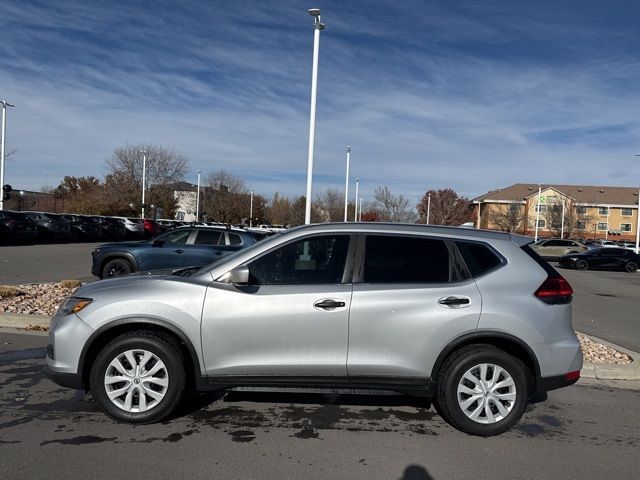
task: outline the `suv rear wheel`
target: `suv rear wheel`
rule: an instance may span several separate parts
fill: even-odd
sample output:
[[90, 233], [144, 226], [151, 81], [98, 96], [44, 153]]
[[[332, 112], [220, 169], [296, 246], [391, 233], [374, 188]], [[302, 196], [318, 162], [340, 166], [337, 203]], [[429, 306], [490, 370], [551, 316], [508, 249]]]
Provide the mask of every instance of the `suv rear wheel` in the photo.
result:
[[491, 345], [476, 345], [463, 348], [453, 353], [445, 362], [439, 376], [436, 398], [439, 413], [454, 427], [466, 433], [481, 436], [498, 435], [508, 430], [521, 419], [526, 407], [528, 396], [527, 373], [526, 368], [520, 360]]
[[638, 270], [638, 266], [635, 262], [631, 261], [631, 262], [626, 263], [625, 268], [626, 271], [630, 273], [633, 273], [637, 271]]
[[125, 334], [114, 339], [99, 352], [90, 372], [90, 387], [96, 401], [106, 414], [115, 420], [128, 423], [151, 423], [161, 420], [170, 414], [179, 402], [185, 387], [185, 374], [181, 352], [172, 340], [150, 332], [138, 331]]

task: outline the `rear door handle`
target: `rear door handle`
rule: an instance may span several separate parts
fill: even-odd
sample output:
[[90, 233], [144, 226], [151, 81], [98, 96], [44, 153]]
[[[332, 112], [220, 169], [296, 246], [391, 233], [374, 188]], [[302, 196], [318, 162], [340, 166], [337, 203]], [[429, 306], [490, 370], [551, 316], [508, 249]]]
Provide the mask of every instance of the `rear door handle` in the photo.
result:
[[450, 297], [444, 297], [438, 300], [438, 304], [445, 306], [455, 308], [470, 305], [470, 298], [464, 297], [448, 296]]
[[176, 249], [178, 250], [174, 250], [174, 253], [181, 254], [185, 251], [181, 249]]
[[343, 301], [339, 301], [328, 299], [327, 299], [314, 303], [314, 307], [327, 310], [338, 308], [347, 306], [345, 305], [347, 304]]

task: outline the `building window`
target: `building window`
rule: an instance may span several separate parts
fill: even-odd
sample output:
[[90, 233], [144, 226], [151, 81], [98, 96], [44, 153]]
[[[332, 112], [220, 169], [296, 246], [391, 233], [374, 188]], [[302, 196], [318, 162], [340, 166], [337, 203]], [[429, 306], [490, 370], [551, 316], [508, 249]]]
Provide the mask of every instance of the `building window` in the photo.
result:
[[597, 230], [600, 231], [607, 231], [608, 229], [608, 223], [604, 222], [601, 222], [597, 223]]
[[598, 212], [599, 210], [599, 215], [608, 216], [609, 214], [609, 207], [599, 207]]
[[620, 226], [620, 230], [624, 232], [631, 232], [631, 227], [633, 226], [629, 223], [622, 223]]
[[579, 230], [585, 230], [586, 226], [586, 222], [582, 221], [578, 221], [577, 223], [576, 221], [576, 228]]
[[536, 211], [540, 211], [538, 212], [542, 213], [546, 212], [547, 208], [547, 206], [541, 204], [536, 206]]
[[544, 219], [540, 219], [539, 221], [538, 219], [538, 228], [545, 228], [546, 226], [546, 221]]
[[631, 208], [625, 208], [621, 209], [621, 215], [624, 216], [632, 216], [633, 214], [633, 212]]
[[580, 207], [576, 207], [576, 213], [579, 215], [585, 215], [587, 212], [587, 207], [581, 206]]

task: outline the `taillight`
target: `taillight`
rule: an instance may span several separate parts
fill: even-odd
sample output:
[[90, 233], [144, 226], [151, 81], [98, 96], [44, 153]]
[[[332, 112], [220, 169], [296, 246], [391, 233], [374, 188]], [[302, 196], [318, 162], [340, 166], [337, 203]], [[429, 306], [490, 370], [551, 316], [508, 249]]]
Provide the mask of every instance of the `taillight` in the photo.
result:
[[549, 276], [537, 290], [534, 294], [539, 299], [548, 304], [566, 304], [571, 302], [573, 293], [573, 290], [569, 283], [562, 276], [559, 275], [555, 276]]

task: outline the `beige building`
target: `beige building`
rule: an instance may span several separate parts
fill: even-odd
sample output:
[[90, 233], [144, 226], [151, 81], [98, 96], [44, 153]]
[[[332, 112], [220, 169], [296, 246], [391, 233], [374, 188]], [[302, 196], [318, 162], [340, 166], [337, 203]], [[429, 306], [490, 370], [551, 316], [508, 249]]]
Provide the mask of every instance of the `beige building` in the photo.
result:
[[491, 191], [472, 200], [474, 210], [475, 226], [480, 228], [510, 231], [533, 236], [538, 219], [538, 237], [555, 237], [592, 238], [606, 238], [635, 241], [638, 224], [638, 188], [632, 187], [558, 185], [541, 185], [538, 200], [539, 184], [515, 184], [505, 188]]

